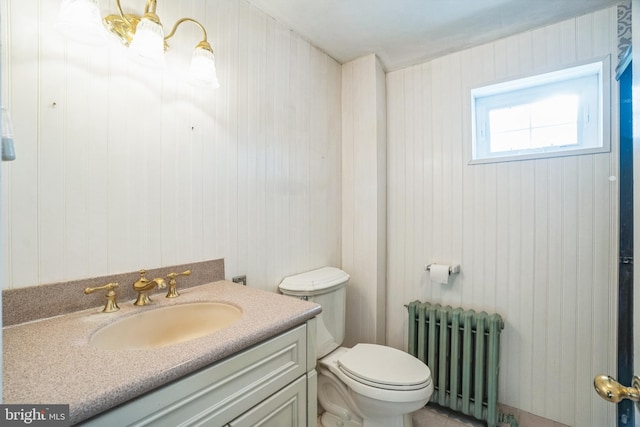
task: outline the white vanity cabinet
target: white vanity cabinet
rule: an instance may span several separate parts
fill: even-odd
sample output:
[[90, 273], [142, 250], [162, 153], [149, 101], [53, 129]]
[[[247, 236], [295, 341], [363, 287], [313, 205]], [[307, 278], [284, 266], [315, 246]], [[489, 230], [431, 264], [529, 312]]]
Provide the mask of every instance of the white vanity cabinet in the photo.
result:
[[301, 426], [306, 425], [306, 410], [305, 408], [307, 395], [306, 384], [303, 378], [300, 378], [294, 382], [259, 404], [228, 424], [227, 427], [267, 426], [271, 427], [292, 426]]
[[130, 425], [137, 426], [212, 426], [216, 427], [273, 426], [281, 427], [292, 426], [315, 426], [317, 407], [316, 400], [315, 343], [315, 318], [301, 325], [139, 397], [86, 421], [80, 425], [109, 427]]

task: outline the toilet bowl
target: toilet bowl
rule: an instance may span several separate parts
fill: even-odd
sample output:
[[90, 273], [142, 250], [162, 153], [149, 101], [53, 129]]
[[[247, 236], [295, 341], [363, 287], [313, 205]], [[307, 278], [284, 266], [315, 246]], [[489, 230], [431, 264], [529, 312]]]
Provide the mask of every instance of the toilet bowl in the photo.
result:
[[352, 348], [340, 347], [318, 361], [319, 382], [318, 399], [325, 412], [321, 419], [323, 427], [337, 427], [355, 421], [354, 426], [379, 427], [398, 427], [411, 426], [411, 413], [425, 406], [434, 390], [429, 368], [413, 356], [394, 348], [371, 344], [358, 344]]
[[426, 405], [433, 392], [430, 370], [423, 362], [403, 351], [382, 345], [360, 343], [351, 348], [341, 347], [344, 336], [346, 300], [345, 288], [350, 276], [341, 270], [329, 266], [319, 269], [285, 278], [279, 287], [283, 294], [307, 299], [321, 305], [323, 311], [317, 318], [318, 400], [323, 411], [319, 421], [323, 427], [411, 427], [411, 413]]

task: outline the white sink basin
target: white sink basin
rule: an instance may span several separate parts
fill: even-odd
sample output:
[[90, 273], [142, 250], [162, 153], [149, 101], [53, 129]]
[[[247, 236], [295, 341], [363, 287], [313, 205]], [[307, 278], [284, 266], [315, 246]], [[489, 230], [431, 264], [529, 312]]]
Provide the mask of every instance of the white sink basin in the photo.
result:
[[154, 309], [130, 316], [104, 327], [96, 332], [90, 339], [90, 344], [96, 347], [108, 349], [155, 348], [183, 342], [204, 336], [234, 324], [242, 315], [242, 311], [238, 307], [223, 303], [205, 302], [207, 303], [190, 303]]

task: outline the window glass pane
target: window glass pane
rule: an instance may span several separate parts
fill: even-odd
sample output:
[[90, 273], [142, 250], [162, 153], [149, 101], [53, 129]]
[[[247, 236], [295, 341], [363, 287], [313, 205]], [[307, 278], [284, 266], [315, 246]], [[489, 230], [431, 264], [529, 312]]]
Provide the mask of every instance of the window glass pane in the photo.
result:
[[517, 130], [498, 133], [492, 135], [490, 143], [490, 150], [492, 153], [518, 150], [522, 150], [530, 148], [530, 132], [527, 128], [526, 130]]
[[510, 107], [490, 110], [489, 115], [491, 134], [520, 129], [528, 129], [530, 126], [530, 105], [520, 105]]
[[573, 124], [569, 124], [543, 127], [532, 129], [531, 133], [532, 137], [532, 148], [539, 148], [563, 146], [576, 145], [578, 144], [578, 137], [577, 126], [574, 122]]
[[577, 144], [577, 123], [579, 100], [578, 95], [561, 95], [546, 98], [532, 103], [494, 109], [489, 112], [489, 124], [490, 152], [516, 151]]
[[531, 104], [531, 126], [536, 127], [572, 123], [577, 123], [579, 100], [579, 95], [571, 94], [573, 95], [563, 95], [551, 97]]

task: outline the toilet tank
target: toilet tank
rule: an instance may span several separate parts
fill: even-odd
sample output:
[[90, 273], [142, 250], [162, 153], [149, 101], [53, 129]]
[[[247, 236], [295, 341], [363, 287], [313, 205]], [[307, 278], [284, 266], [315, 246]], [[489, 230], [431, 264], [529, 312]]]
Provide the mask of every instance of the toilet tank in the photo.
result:
[[321, 305], [323, 311], [317, 316], [316, 347], [316, 355], [318, 360], [340, 346], [344, 339], [345, 331], [346, 285], [350, 277], [346, 272], [334, 267], [324, 267], [318, 269], [287, 277], [280, 283], [279, 288], [283, 294], [304, 299]]

